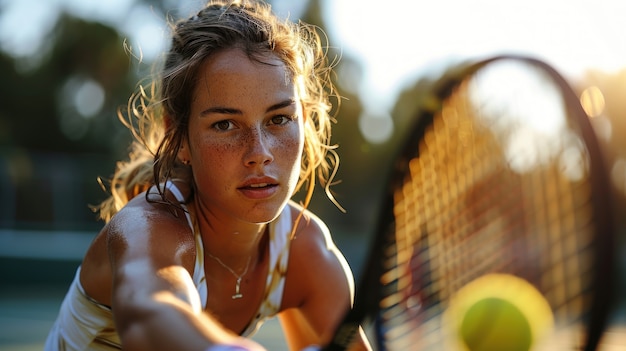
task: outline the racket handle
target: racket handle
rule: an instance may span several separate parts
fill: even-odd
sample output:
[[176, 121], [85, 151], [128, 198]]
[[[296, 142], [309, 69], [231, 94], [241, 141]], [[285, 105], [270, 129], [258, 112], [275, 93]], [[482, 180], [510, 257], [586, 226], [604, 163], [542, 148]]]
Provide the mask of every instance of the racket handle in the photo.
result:
[[204, 351], [266, 351], [264, 348], [256, 344], [251, 343], [246, 345], [238, 344], [222, 344], [212, 345]]
[[238, 345], [225, 345], [221, 344], [219, 345], [215, 345], [211, 346], [204, 351], [252, 351], [252, 349]]
[[[261, 348], [256, 347], [254, 348], [250, 348], [245, 346], [239, 345], [229, 345], [222, 344], [216, 345], [211, 346], [204, 351], [265, 351]], [[315, 345], [311, 345], [301, 350], [302, 351], [321, 351], [320, 347]]]

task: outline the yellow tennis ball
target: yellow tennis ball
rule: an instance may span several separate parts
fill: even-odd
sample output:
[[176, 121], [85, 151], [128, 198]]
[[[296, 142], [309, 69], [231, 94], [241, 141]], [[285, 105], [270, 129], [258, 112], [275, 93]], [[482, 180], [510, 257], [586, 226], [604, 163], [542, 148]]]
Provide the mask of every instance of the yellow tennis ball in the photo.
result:
[[502, 274], [490, 274], [481, 277], [471, 282], [458, 291], [453, 297], [444, 317], [448, 326], [451, 327], [462, 348], [468, 351], [529, 351], [540, 338], [553, 327], [553, 317], [550, 306], [542, 295], [533, 285], [522, 279], [512, 275]]
[[519, 309], [512, 303], [503, 299], [490, 297], [478, 301], [468, 308], [460, 324], [459, 332], [461, 339], [470, 351], [502, 350], [513, 351], [529, 351], [532, 343], [532, 333], [529, 321]]

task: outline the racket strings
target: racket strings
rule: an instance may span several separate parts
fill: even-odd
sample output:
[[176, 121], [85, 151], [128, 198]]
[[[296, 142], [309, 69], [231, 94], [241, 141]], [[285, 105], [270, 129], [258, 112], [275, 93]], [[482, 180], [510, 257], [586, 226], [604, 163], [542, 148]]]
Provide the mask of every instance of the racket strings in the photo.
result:
[[[382, 300], [380, 318], [388, 349], [399, 349], [411, 345], [410, 349], [443, 349], [442, 344], [449, 336], [441, 324], [441, 316], [456, 291], [478, 277], [492, 272], [509, 273], [523, 278], [536, 286], [547, 299], [558, 323], [570, 325], [582, 317], [591, 283], [591, 209], [588, 176], [584, 163], [574, 178], [566, 171], [559, 159], [566, 153], [585, 152], [582, 148], [571, 145], [571, 134], [548, 158], [521, 172], [511, 168], [511, 163], [519, 162], [507, 154], [507, 143], [516, 132], [511, 128], [490, 128], [484, 121], [493, 120], [471, 102], [463, 86], [448, 99], [427, 130], [419, 146], [419, 155], [408, 163], [410, 171], [401, 189], [397, 191], [394, 209], [396, 243], [395, 250], [388, 251], [387, 272], [380, 281], [387, 286], [387, 298]], [[584, 161], [585, 155], [574, 155]]]
[[[541, 247], [547, 253], [537, 258], [539, 263], [538, 268], [546, 268], [533, 270], [541, 274], [538, 279], [529, 280], [539, 286], [552, 307], [559, 320], [570, 320], [579, 318], [583, 309], [585, 293], [589, 288], [592, 263], [590, 255], [591, 249], [591, 220], [589, 204], [589, 191], [581, 184], [570, 184], [558, 174], [558, 170], [551, 168], [533, 176], [529, 181], [529, 187], [543, 186], [547, 190], [540, 196], [535, 196], [534, 202], [527, 212], [527, 222], [533, 225], [530, 229], [536, 234], [528, 238], [533, 247]], [[577, 194], [583, 194], [586, 198], [586, 202], [576, 198]]]

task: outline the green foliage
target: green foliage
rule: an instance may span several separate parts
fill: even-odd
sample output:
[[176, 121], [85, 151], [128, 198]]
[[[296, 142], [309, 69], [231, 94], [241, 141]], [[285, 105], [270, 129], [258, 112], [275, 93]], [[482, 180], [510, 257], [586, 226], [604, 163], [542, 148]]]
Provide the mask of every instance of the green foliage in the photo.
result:
[[[96, 175], [106, 176], [113, 170], [114, 160], [122, 156], [130, 140], [130, 135], [117, 120], [116, 109], [127, 100], [136, 80], [130, 69], [131, 61], [124, 49], [122, 36], [115, 29], [100, 23], [87, 21], [64, 14], [47, 38], [47, 50], [42, 49], [36, 65], [23, 70], [22, 58], [15, 58], [0, 52], [0, 74], [3, 78], [0, 90], [3, 102], [0, 107], [0, 180], [5, 188], [0, 195], [0, 226], [12, 226], [24, 223], [43, 227], [74, 226], [78, 223], [92, 223], [95, 217], [87, 206], [99, 202], [104, 194], [97, 185]], [[77, 106], [92, 111], [91, 115], [83, 116]], [[80, 88], [91, 87], [92, 94], [81, 93]], [[94, 104], [99, 104], [99, 108], [94, 109]]]
[[[99, 23], [89, 22], [63, 14], [54, 30], [49, 36], [51, 50], [43, 58], [38, 66], [31, 70], [23, 72], [17, 70], [19, 62], [12, 62], [5, 54], [0, 70], [5, 78], [2, 85], [3, 97], [8, 103], [0, 105], [0, 113], [3, 117], [3, 128], [6, 132], [1, 135], [0, 144], [16, 146], [30, 150], [42, 150], [67, 153], [88, 152], [108, 153], [115, 147], [111, 142], [119, 128], [115, 115], [116, 107], [124, 103], [131, 90], [134, 78], [129, 76], [130, 61], [123, 48], [123, 39], [116, 30]], [[64, 88], [71, 79], [79, 81], [89, 80], [100, 86], [104, 93], [104, 101], [96, 116], [80, 116], [74, 106], [73, 95], [63, 94]], [[78, 137], [63, 131], [63, 121], [72, 120], [85, 124], [84, 131]], [[89, 101], [82, 101], [83, 105], [94, 103]]]

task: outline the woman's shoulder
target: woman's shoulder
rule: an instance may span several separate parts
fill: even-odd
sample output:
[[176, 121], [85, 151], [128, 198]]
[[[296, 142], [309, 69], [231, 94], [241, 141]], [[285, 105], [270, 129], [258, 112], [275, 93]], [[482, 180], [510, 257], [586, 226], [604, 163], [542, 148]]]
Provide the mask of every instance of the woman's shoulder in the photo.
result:
[[311, 238], [309, 239], [322, 240], [332, 240], [329, 228], [325, 222], [321, 218], [311, 211], [302, 207], [302, 206], [294, 201], [289, 201], [287, 206], [290, 213], [292, 224], [292, 226], [296, 226], [295, 232], [293, 234], [293, 239], [297, 239], [298, 236], [303, 236]]
[[[283, 301], [284, 308], [299, 306], [315, 295], [324, 296], [328, 286], [340, 287], [345, 286], [344, 292], [352, 291], [353, 280], [350, 269], [334, 241], [328, 226], [322, 219], [307, 209], [302, 212], [302, 207], [294, 203], [289, 204], [294, 223], [297, 227], [295, 234], [291, 242], [289, 258], [289, 266], [285, 290], [288, 294]], [[297, 216], [302, 213], [301, 219], [296, 223]]]
[[119, 236], [126, 240], [131, 238], [137, 240], [151, 240], [153, 237], [166, 242], [170, 239], [179, 241], [187, 239], [193, 242], [193, 232], [187, 219], [187, 209], [183, 206], [171, 195], [167, 195], [166, 199], [163, 199], [152, 190], [149, 194], [141, 193], [129, 201], [119, 212], [114, 215], [106, 226], [106, 231], [109, 236]]
[[335, 243], [329, 227], [321, 218], [309, 210], [303, 208], [295, 202], [289, 202], [293, 224], [296, 229], [292, 234], [291, 247], [292, 257], [296, 257], [296, 261], [302, 259], [308, 262], [310, 258], [316, 258], [320, 263], [325, 262], [333, 264], [337, 256], [341, 255]]

